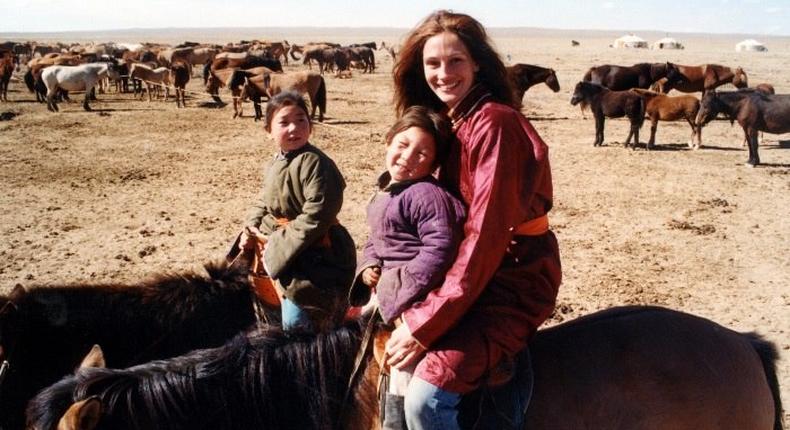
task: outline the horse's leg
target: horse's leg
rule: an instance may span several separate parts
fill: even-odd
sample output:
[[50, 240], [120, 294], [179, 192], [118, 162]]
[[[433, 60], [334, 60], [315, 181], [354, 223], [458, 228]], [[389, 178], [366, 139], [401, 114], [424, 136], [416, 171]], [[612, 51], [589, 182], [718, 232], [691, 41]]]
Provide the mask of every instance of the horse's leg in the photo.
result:
[[152, 100], [152, 87], [150, 83], [151, 82], [146, 81], [146, 87], [148, 94], [148, 101], [151, 102]]
[[90, 111], [92, 110], [89, 104], [90, 99], [91, 91], [94, 87], [90, 87], [86, 89], [83, 105], [83, 109], [86, 111]]
[[695, 124], [694, 125], [694, 120], [689, 118], [690, 117], [686, 117], [686, 119], [690, 126], [692, 130], [691, 138], [690, 139], [688, 143], [688, 147], [693, 149], [697, 149], [697, 147], [694, 142], [695, 138], [697, 134], [697, 128]]
[[49, 89], [48, 90], [46, 96], [47, 107], [49, 111], [56, 112], [58, 111], [54, 98], [57, 91], [57, 86], [53, 87], [55, 88]]
[[649, 150], [653, 148], [655, 144], [655, 137], [657, 129], [658, 119], [657, 117], [653, 117], [652, 119], [651, 117], [651, 135], [646, 147], [648, 151]]
[[759, 131], [753, 128], [750, 128], [747, 133], [749, 140], [749, 157], [748, 164], [753, 167], [759, 165], [760, 163], [758, 152], [758, 137]]
[[604, 117], [602, 113], [594, 112], [595, 126], [595, 137], [594, 146], [601, 146], [603, 142], [604, 130]]

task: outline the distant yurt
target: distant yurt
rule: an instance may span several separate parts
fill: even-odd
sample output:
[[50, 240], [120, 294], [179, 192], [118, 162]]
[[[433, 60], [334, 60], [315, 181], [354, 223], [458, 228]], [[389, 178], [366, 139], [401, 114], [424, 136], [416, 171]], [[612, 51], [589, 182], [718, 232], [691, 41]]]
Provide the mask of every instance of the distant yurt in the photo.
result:
[[759, 42], [753, 39], [748, 39], [740, 42], [735, 45], [735, 50], [738, 52], [745, 51], [762, 52], [767, 51], [766, 46]]
[[674, 38], [666, 37], [655, 42], [652, 47], [654, 49], [684, 49], [684, 46]]
[[611, 46], [615, 48], [648, 48], [648, 43], [643, 39], [637, 36], [630, 34], [621, 37], [615, 40]]

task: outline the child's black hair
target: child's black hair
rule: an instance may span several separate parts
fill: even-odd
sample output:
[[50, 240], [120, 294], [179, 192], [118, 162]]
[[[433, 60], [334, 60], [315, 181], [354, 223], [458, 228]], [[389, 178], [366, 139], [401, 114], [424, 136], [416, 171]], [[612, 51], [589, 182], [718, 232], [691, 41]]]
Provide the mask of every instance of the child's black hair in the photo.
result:
[[306, 102], [300, 94], [294, 91], [285, 91], [276, 95], [270, 99], [266, 106], [264, 121], [264, 127], [267, 132], [271, 132], [271, 126], [274, 115], [282, 108], [288, 106], [296, 106], [303, 110], [309, 121], [310, 121], [309, 113]]
[[403, 114], [390, 128], [385, 137], [385, 144], [389, 145], [395, 135], [412, 127], [416, 127], [421, 129], [428, 133], [433, 137], [435, 144], [435, 155], [434, 166], [437, 166], [444, 162], [449, 153], [454, 137], [450, 121], [448, 117], [429, 108], [419, 105], [415, 105], [406, 109]]

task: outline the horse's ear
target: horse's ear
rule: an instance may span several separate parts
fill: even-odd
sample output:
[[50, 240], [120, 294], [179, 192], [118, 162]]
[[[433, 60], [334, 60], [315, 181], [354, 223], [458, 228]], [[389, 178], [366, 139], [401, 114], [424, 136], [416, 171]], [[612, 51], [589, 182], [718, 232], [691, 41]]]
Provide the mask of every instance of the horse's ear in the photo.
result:
[[98, 397], [94, 396], [77, 402], [71, 405], [58, 422], [57, 430], [93, 430], [97, 425], [101, 416], [102, 408], [101, 402]]
[[12, 291], [9, 296], [9, 299], [14, 302], [22, 298], [27, 292], [25, 288], [21, 285], [16, 285]]
[[106, 368], [106, 362], [101, 347], [97, 344], [95, 344], [81, 362], [78, 368]]

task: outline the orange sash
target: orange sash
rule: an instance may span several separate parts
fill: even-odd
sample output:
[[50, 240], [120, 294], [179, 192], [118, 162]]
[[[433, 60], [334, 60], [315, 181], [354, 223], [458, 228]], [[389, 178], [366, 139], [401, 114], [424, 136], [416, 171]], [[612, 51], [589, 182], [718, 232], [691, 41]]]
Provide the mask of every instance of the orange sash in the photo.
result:
[[544, 215], [522, 223], [513, 229], [514, 235], [527, 236], [538, 236], [547, 232], [549, 228], [548, 216], [545, 213]]

